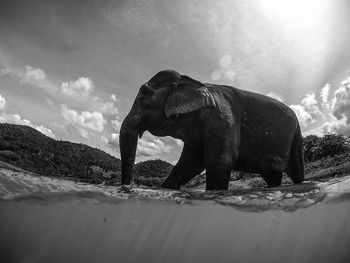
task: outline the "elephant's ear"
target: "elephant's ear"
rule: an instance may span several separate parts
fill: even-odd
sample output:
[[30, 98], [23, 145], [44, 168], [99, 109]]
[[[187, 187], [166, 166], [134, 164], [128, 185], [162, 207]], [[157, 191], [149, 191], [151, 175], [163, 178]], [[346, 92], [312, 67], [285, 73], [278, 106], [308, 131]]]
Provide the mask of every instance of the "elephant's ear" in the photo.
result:
[[171, 117], [169, 116], [176, 115], [191, 112], [196, 110], [202, 107], [215, 107], [216, 105], [214, 97], [204, 84], [187, 76], [182, 75], [179, 81], [170, 94], [167, 99], [165, 105], [165, 111], [166, 117]]

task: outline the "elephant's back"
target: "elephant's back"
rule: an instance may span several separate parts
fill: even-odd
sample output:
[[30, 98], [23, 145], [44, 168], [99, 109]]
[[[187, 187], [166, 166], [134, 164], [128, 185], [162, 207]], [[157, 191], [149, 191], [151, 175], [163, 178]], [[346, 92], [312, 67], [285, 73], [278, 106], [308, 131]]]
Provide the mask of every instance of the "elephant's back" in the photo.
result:
[[206, 87], [214, 94], [218, 96], [221, 96], [225, 99], [230, 103], [232, 107], [237, 107], [239, 104], [240, 109], [249, 113], [250, 112], [258, 114], [261, 113], [271, 112], [275, 114], [282, 114], [284, 118], [286, 115], [292, 119], [296, 119], [297, 118], [293, 110], [289, 107], [283, 103], [275, 99], [265, 95], [249, 91], [244, 90], [234, 87], [226, 85], [218, 85], [207, 83], [205, 83]]
[[265, 95], [239, 89], [231, 86], [210, 84], [206, 83], [207, 88], [211, 91], [219, 105], [229, 103], [233, 113], [236, 117], [237, 121], [241, 122], [242, 126], [248, 128], [256, 130], [257, 129], [262, 131], [265, 128], [273, 127], [278, 124], [286, 124], [290, 129], [290, 126], [294, 126], [294, 130], [296, 130], [298, 123], [297, 117], [294, 111], [289, 107], [283, 103], [277, 100]]

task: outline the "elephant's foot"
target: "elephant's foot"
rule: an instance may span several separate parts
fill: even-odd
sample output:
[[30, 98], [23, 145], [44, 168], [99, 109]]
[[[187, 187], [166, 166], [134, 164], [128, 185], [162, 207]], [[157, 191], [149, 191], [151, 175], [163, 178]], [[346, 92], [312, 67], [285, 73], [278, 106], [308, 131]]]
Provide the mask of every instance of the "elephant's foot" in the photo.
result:
[[206, 191], [217, 190], [228, 190], [229, 185], [230, 171], [229, 169], [221, 168], [207, 168], [206, 173]]
[[168, 179], [170, 178], [166, 178], [165, 181], [162, 182], [161, 187], [167, 189], [179, 190], [180, 188], [180, 184], [174, 182], [170, 180]]
[[262, 176], [266, 183], [268, 188], [272, 187], [276, 187], [281, 185], [283, 173], [281, 172], [272, 172], [268, 174], [263, 174]]

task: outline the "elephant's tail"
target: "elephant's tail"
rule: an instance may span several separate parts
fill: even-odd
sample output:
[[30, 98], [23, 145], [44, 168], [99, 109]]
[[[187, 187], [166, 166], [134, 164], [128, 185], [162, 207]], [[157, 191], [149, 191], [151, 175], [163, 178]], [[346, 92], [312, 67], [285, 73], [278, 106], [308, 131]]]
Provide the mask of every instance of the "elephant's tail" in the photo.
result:
[[294, 135], [290, 154], [289, 165], [289, 176], [292, 180], [294, 184], [302, 183], [305, 179], [304, 174], [304, 170], [303, 149], [303, 145], [301, 132], [299, 123]]

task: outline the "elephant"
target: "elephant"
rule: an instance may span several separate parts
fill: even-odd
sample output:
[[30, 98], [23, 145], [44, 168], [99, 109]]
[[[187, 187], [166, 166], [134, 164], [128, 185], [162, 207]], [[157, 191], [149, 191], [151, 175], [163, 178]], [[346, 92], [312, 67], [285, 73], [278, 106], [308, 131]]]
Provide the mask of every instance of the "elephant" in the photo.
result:
[[304, 169], [301, 132], [299, 122], [293, 110], [281, 102], [267, 96], [243, 90], [229, 86], [204, 83], [173, 70], [163, 70], [158, 73], [147, 82], [141, 86], [129, 112], [123, 121], [120, 131], [119, 142], [121, 157], [121, 185], [127, 185], [131, 183], [132, 171], [135, 160], [138, 139], [146, 130], [155, 136], [170, 136], [183, 141], [184, 145], [180, 158], [168, 177], [162, 182], [161, 187], [171, 189], [178, 189], [206, 169], [206, 190], [228, 190], [231, 170], [260, 174], [269, 188], [281, 185], [282, 176], [284, 171], [291, 179], [295, 185], [304, 182]]

